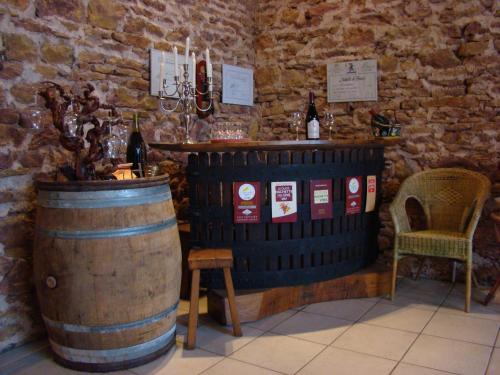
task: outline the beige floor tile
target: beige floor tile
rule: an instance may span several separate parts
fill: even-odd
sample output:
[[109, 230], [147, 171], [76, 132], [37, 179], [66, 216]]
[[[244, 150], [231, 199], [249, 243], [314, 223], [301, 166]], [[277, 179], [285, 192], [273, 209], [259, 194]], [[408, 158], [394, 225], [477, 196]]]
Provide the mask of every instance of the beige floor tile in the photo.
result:
[[178, 375], [193, 375], [198, 374], [211, 367], [224, 358], [224, 357], [200, 349], [188, 350], [184, 349], [182, 345], [178, 343], [175, 352], [174, 350], [170, 351], [167, 355], [163, 356], [156, 360], [145, 365], [131, 369], [134, 374], [143, 375], [169, 375], [173, 374]]
[[352, 322], [345, 320], [327, 316], [303, 312], [299, 312], [292, 317], [270, 330], [274, 332], [326, 345], [330, 344], [336, 338], [351, 326]]
[[405, 293], [403, 292], [397, 291], [394, 301], [389, 298], [382, 298], [379, 304], [387, 304], [405, 307], [415, 308], [433, 311], [437, 310], [440, 305], [446, 297], [445, 295], [435, 294], [418, 293], [418, 292], [413, 293], [409, 292]]
[[41, 339], [21, 346], [14, 349], [8, 351], [0, 355], [0, 371], [4, 367], [11, 363], [21, 360], [23, 358], [38, 352], [45, 352], [49, 349], [49, 344], [47, 339]]
[[279, 375], [280, 373], [267, 369], [250, 364], [228, 358], [226, 358], [217, 364], [206, 371], [204, 371], [202, 375], [263, 375]]
[[[84, 372], [71, 370], [63, 367], [59, 365], [50, 358], [46, 358], [39, 361], [29, 362], [31, 361], [21, 361], [22, 363], [18, 364], [18, 368], [14, 370], [10, 369], [5, 371], [2, 370], [1, 375], [33, 375], [37, 374], [54, 375], [91, 375], [92, 373], [88, 372]], [[107, 374], [114, 375], [133, 375], [133, 373], [127, 370], [123, 370], [121, 371], [110, 372]]]
[[490, 356], [491, 348], [487, 346], [429, 336], [422, 334], [416, 341], [402, 360], [402, 362], [454, 373], [466, 375], [473, 375], [484, 374]]
[[373, 355], [394, 360], [399, 360], [410, 346], [417, 336], [417, 334], [409, 332], [405, 332], [388, 328], [364, 324], [355, 324], [339, 337], [332, 345], [334, 347], [350, 350], [357, 352]]
[[433, 312], [427, 310], [403, 307], [383, 304], [377, 304], [361, 318], [360, 322], [381, 326], [389, 328], [398, 329], [418, 333], [422, 331], [422, 330], [432, 317]]
[[422, 332], [426, 334], [445, 338], [454, 339], [492, 346], [494, 345], [498, 330], [500, 326], [500, 322], [485, 319], [481, 319], [459, 315], [448, 314], [440, 312], [438, 312]]
[[303, 311], [331, 316], [352, 321], [356, 321], [372, 307], [378, 300], [368, 299], [370, 300], [360, 299], [350, 299], [346, 300], [343, 300], [324, 302], [312, 304], [305, 308]]
[[[242, 338], [233, 336], [233, 331], [231, 326], [224, 326], [213, 324], [208, 325], [204, 324], [201, 324], [196, 331], [196, 347], [214, 353], [225, 356], [229, 355], [264, 333], [264, 331], [250, 327], [241, 327], [243, 334]], [[177, 341], [183, 342], [187, 342], [187, 331], [183, 335], [179, 335]]]
[[500, 374], [500, 349], [496, 348], [495, 348], [492, 354], [488, 367], [486, 375], [496, 375]]
[[329, 375], [333, 374], [338, 375], [378, 375], [389, 374], [397, 363], [396, 361], [385, 359], [341, 349], [330, 347], [321, 353], [296, 374], [301, 375]]
[[275, 335], [268, 333], [264, 334], [233, 354], [231, 357], [249, 363], [257, 365], [287, 374], [293, 374], [307, 363], [321, 351], [326, 347], [318, 344], [294, 338], [280, 335]]
[[423, 367], [405, 363], [400, 363], [392, 373], [391, 375], [448, 375], [451, 373]]
[[244, 323], [243, 326], [248, 326], [262, 330], [267, 331], [272, 328], [289, 318], [296, 313], [296, 310], [288, 310], [281, 313], [276, 314], [253, 322]]
[[445, 297], [449, 293], [453, 286], [453, 284], [449, 282], [421, 279], [415, 280], [407, 278], [403, 278], [398, 281], [396, 293], [402, 292], [403, 293], [410, 293], [412, 294], [419, 293], [435, 295], [439, 295]]
[[485, 306], [475, 301], [471, 301], [471, 308], [469, 313], [464, 312], [464, 298], [451, 295], [445, 300], [443, 304], [438, 311], [450, 314], [466, 316], [492, 320], [500, 321], [500, 312], [495, 310], [489, 305]]

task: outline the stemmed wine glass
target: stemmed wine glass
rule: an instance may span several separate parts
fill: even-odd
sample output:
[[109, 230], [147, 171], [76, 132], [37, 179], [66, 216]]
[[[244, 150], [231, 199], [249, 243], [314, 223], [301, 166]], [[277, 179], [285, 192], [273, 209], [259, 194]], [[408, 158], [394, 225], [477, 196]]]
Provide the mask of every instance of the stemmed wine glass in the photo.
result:
[[299, 142], [299, 127], [301, 126], [303, 119], [303, 115], [302, 113], [297, 111], [298, 112], [293, 112], [290, 117], [290, 124], [289, 122], [290, 129], [296, 133], [295, 140]]
[[335, 119], [333, 113], [329, 112], [325, 112], [324, 115], [324, 123], [328, 130], [328, 140], [332, 140], [332, 134], [335, 123]]
[[42, 117], [42, 112], [38, 105], [38, 94], [34, 94], [34, 103], [28, 108], [24, 110], [21, 114], [21, 118], [20, 120], [21, 126], [34, 132], [39, 132], [43, 130]]
[[66, 112], [64, 116], [63, 124], [64, 128], [64, 135], [71, 138], [75, 138], [79, 136], [78, 131], [79, 131], [78, 116], [78, 110], [76, 105], [74, 101], [72, 101], [70, 106]]

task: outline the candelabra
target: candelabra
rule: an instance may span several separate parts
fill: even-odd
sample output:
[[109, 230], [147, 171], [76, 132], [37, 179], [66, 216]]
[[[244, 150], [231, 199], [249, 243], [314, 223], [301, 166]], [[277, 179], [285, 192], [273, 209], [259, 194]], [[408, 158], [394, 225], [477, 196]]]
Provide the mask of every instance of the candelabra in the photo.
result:
[[[160, 109], [165, 113], [174, 113], [180, 106], [180, 116], [181, 124], [185, 130], [185, 138], [183, 143], [194, 143], [190, 136], [189, 131], [195, 120], [196, 111], [207, 112], [211, 110], [213, 106], [213, 92], [212, 79], [211, 75], [207, 76], [208, 89], [204, 92], [200, 92], [196, 87], [193, 87], [188, 70], [189, 64], [182, 64], [183, 70], [182, 78], [181, 80], [176, 68], [174, 79], [175, 83], [173, 92], [168, 92], [167, 81], [164, 77], [161, 81], [159, 96], [160, 98]], [[197, 95], [204, 96], [209, 95], [209, 101], [206, 107], [199, 107], [196, 101]], [[167, 97], [176, 100], [174, 107], [168, 108], [167, 101]], [[193, 60], [193, 72], [195, 72], [195, 65]], [[174, 98], [177, 94], [179, 98]]]

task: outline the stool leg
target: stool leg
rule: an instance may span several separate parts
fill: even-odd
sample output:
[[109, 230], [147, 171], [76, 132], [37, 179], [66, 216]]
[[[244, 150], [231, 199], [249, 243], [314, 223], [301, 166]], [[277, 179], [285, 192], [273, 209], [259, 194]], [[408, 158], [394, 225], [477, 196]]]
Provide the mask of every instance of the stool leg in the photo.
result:
[[234, 289], [230, 272], [230, 268], [224, 267], [223, 269], [225, 282], [226, 286], [229, 305], [230, 310], [234, 336], [241, 337], [242, 335], [239, 318], [237, 310]]
[[199, 287], [200, 275], [200, 270], [196, 269], [192, 271], [191, 293], [189, 314], [188, 331], [187, 349], [194, 349], [196, 341], [196, 334], [198, 318]]

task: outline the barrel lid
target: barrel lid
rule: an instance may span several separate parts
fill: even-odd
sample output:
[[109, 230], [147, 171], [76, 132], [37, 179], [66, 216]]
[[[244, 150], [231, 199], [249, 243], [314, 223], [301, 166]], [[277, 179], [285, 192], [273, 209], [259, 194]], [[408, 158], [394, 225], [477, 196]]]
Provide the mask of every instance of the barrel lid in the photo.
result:
[[164, 185], [169, 183], [169, 175], [162, 175], [160, 176], [150, 177], [127, 180], [102, 180], [80, 181], [56, 181], [45, 179], [36, 179], [35, 184], [36, 188], [40, 190], [53, 191], [89, 191], [112, 190], [117, 190], [139, 188], [143, 188]]

